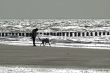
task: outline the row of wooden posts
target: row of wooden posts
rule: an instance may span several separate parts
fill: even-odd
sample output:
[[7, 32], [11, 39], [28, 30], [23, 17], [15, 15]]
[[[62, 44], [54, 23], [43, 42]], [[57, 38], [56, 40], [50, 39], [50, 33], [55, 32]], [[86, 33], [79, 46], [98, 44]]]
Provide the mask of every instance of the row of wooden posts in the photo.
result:
[[[91, 32], [41, 32], [35, 33], [42, 36], [46, 35], [49, 36], [59, 36], [72, 37], [82, 37], [93, 36], [97, 36], [110, 35], [110, 32], [108, 31], [95, 31]], [[0, 35], [0, 37], [15, 36], [20, 36], [27, 37], [31, 37], [31, 33], [22, 33], [24, 32], [20, 33], [13, 33], [1, 32]]]

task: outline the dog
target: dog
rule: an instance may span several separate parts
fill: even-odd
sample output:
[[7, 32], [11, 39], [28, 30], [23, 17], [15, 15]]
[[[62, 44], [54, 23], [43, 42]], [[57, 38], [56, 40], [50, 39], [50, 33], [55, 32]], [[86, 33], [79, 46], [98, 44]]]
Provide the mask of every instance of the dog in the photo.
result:
[[38, 37], [38, 38], [42, 43], [39, 45], [41, 46], [43, 44], [44, 47], [47, 43], [51, 46], [49, 38], [44, 38], [42, 39]]

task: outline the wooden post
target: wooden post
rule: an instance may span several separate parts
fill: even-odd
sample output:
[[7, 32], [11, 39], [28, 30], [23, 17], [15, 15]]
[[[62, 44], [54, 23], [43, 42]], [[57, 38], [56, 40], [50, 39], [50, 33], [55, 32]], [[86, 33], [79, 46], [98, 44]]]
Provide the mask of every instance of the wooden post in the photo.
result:
[[0, 32], [0, 36], [1, 38], [1, 34]]

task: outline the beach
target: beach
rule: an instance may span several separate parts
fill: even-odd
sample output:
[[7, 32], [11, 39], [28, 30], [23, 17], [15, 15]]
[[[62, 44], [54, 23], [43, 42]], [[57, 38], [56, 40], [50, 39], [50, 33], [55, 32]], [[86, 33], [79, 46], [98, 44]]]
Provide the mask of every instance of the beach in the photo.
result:
[[110, 50], [106, 49], [96, 49], [74, 48], [69, 48], [59, 47], [61, 48], [56, 47], [52, 47], [44, 46], [40, 47], [36, 46], [37, 47], [29, 46], [18, 46], [4, 45], [0, 45], [0, 64], [3, 65], [33, 65], [50, 66], [71, 66], [88, 68], [110, 68]]

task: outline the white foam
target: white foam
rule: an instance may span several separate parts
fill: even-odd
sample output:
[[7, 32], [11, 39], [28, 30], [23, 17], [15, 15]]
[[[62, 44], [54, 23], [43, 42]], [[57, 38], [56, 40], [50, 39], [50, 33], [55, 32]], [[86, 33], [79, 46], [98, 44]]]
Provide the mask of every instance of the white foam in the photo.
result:
[[0, 73], [110, 73], [110, 69], [97, 69], [83, 68], [84, 69], [80, 68], [61, 68], [53, 67], [55, 68], [49, 67], [51, 68], [45, 67], [41, 67], [39, 66], [37, 67], [38, 66], [34, 67], [27, 66], [29, 67], [21, 66], [7, 66], [9, 67], [4, 66], [0, 66]]

